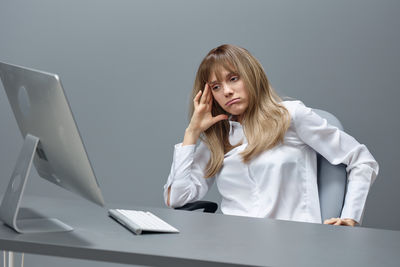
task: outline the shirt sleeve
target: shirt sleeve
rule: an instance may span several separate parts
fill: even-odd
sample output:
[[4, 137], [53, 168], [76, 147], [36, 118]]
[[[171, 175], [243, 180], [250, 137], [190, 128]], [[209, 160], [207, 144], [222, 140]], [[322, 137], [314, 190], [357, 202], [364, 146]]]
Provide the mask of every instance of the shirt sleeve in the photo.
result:
[[310, 108], [306, 107], [300, 100], [294, 112], [294, 124], [298, 135], [301, 140], [311, 147], [325, 158], [332, 164], [336, 165], [342, 163], [346, 165], [347, 177], [347, 190], [344, 204], [340, 218], [350, 218], [361, 224], [364, 209], [367, 197], [370, 187], [376, 178], [379, 170], [378, 164], [365, 145], [359, 143], [356, 139], [334, 126], [327, 123], [326, 119], [323, 119]]
[[204, 197], [214, 182], [215, 178], [214, 177], [204, 178], [204, 171], [210, 157], [210, 152], [206, 145], [202, 142], [198, 146], [192, 145], [182, 146], [182, 143], [176, 144], [174, 147], [173, 161], [167, 182], [164, 186], [164, 201], [167, 206], [168, 189], [171, 185], [170, 200], [170, 207], [180, 207], [190, 202], [199, 200]]

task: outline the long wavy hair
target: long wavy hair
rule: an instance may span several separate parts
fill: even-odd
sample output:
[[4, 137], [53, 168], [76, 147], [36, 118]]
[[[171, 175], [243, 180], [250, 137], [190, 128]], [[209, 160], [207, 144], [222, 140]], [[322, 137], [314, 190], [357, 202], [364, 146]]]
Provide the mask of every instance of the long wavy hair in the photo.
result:
[[[194, 83], [191, 99], [193, 99], [199, 91], [204, 89], [206, 83], [208, 83], [212, 74], [215, 74], [218, 80], [222, 80], [221, 75], [222, 69], [238, 74], [243, 81], [248, 94], [248, 107], [242, 115], [242, 121], [241, 121], [248, 144], [244, 151], [241, 152], [243, 162], [247, 163], [255, 157], [265, 151], [270, 149], [283, 142], [284, 136], [290, 124], [290, 118], [289, 113], [285, 107], [281, 104], [281, 99], [271, 87], [264, 70], [260, 63], [246, 49], [233, 45], [225, 44], [213, 49], [212, 49], [202, 61], [198, 69]], [[205, 179], [213, 176], [223, 167], [224, 154], [242, 143], [232, 145], [229, 141], [229, 135], [230, 125], [228, 120], [222, 120], [212, 126], [203, 133], [200, 138], [207, 146], [211, 152], [211, 157], [207, 164], [205, 172]], [[212, 115], [226, 114], [229, 115], [214, 99], [212, 109]], [[189, 118], [192, 117], [194, 110], [193, 102], [191, 100]]]

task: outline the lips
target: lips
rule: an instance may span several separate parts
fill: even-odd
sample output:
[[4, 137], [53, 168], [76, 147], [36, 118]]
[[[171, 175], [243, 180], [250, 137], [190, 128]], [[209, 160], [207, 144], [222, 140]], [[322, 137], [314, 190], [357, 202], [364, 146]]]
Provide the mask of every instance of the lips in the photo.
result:
[[229, 101], [224, 105], [229, 106], [240, 101], [240, 98], [235, 98]]

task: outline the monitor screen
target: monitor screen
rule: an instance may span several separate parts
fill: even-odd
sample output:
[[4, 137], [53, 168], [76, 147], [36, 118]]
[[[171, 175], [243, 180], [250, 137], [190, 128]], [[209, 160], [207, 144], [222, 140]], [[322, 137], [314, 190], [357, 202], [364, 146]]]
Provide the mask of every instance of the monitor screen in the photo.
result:
[[104, 202], [99, 185], [88, 157], [58, 75], [23, 67], [0, 62], [0, 77], [21, 133], [26, 141], [27, 135], [39, 138], [33, 158], [33, 162], [39, 175], [43, 178], [59, 186], [75, 193], [97, 204], [104, 206]]

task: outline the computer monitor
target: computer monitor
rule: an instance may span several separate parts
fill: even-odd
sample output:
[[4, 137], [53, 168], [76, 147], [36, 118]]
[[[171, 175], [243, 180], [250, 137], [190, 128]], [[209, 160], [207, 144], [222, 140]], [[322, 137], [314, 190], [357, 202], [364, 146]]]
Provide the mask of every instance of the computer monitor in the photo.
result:
[[88, 157], [58, 75], [23, 67], [0, 62], [0, 77], [23, 138], [24, 142], [6, 192], [0, 207], [0, 219], [19, 233], [66, 231], [73, 229], [56, 219], [46, 218], [23, 220], [17, 220], [19, 207], [32, 162], [41, 177], [59, 186], [75, 193], [99, 205], [104, 206], [104, 202], [99, 185]]

